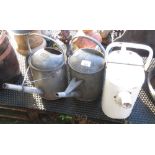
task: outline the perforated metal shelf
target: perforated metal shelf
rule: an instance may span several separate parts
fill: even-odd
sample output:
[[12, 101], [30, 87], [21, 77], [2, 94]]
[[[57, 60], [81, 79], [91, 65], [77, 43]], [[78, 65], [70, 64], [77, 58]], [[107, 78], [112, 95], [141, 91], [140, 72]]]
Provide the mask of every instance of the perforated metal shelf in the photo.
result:
[[[134, 107], [131, 115], [128, 119], [124, 120], [114, 120], [109, 118], [104, 115], [101, 109], [100, 97], [97, 101], [91, 102], [81, 102], [74, 99], [62, 99], [54, 101], [47, 101], [40, 98], [40, 96], [36, 95], [28, 94], [21, 92], [14, 91], [8, 90], [0, 90], [0, 105], [12, 106], [20, 108], [20, 107], [25, 108], [43, 110], [53, 112], [63, 113], [73, 115], [101, 120], [106, 121], [117, 123], [126, 123], [124, 122], [133, 123], [155, 123], [155, 106], [152, 100], [147, 88], [146, 83], [145, 83], [142, 90], [141, 91]], [[22, 56], [17, 53], [17, 56], [20, 64], [21, 74], [21, 75], [16, 83], [21, 85], [26, 70], [25, 63], [25, 57]], [[31, 84], [29, 78], [26, 78], [26, 83], [31, 86]], [[153, 59], [151, 66], [151, 67], [155, 67], [155, 59]]]

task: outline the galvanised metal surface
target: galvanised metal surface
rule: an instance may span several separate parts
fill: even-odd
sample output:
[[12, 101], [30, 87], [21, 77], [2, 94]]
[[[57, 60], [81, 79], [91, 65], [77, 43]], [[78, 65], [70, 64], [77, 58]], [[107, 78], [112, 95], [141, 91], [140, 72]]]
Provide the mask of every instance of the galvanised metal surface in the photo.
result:
[[78, 80], [82, 80], [82, 82], [79, 87], [78, 86], [76, 90], [75, 91], [80, 95], [76, 97], [76, 98], [81, 101], [92, 101], [97, 99], [95, 98], [98, 98], [102, 91], [103, 78], [105, 63], [105, 50], [103, 46], [102, 46], [100, 42], [91, 37], [85, 36], [75, 36], [77, 37], [73, 37], [70, 43], [70, 44], [72, 48], [72, 43], [75, 38], [82, 38], [87, 39], [90, 41], [92, 41], [100, 48], [101, 52], [95, 49], [87, 48], [82, 48], [74, 51], [71, 47], [71, 49], [73, 53], [68, 59], [69, 68], [70, 72], [71, 79], [75, 78]]
[[49, 48], [45, 48], [45, 50], [43, 50], [41, 49], [36, 52], [30, 57], [29, 58], [29, 63], [31, 71], [31, 72], [33, 75], [34, 85], [38, 88], [40, 88], [43, 92], [42, 97], [49, 100], [55, 100], [57, 99], [56, 94], [58, 92], [64, 91], [67, 86], [67, 76], [65, 63], [64, 56], [63, 52]]
[[[93, 49], [81, 49], [81, 50], [74, 51], [76, 52], [69, 58], [69, 69], [71, 77], [71, 78], [75, 78], [74, 77], [79, 80], [83, 80], [81, 84], [76, 90], [80, 96], [79, 96], [76, 98], [82, 101], [92, 101], [96, 99], [101, 93], [102, 90], [103, 80], [104, 69], [105, 63], [103, 55]], [[91, 64], [82, 64], [82, 62], [87, 62]]]
[[[104, 115], [101, 109], [100, 97], [98, 100], [91, 102], [82, 102], [75, 99], [71, 99], [67, 98], [68, 99], [62, 99], [54, 101], [47, 101], [42, 99], [37, 95], [33, 95], [15, 91], [7, 90], [0, 90], [0, 105], [4, 105], [11, 106], [26, 108], [42, 110], [46, 110], [46, 111], [63, 113], [83, 117], [93, 118], [107, 121], [117, 123], [155, 123], [155, 105], [152, 100], [145, 83], [144, 87], [143, 88], [140, 93], [139, 97], [133, 109], [132, 113], [128, 119], [124, 120], [115, 120], [111, 119]], [[21, 56], [22, 55], [17, 54], [22, 74], [19, 78], [16, 83], [21, 85], [23, 78], [24, 74], [26, 70], [25, 65], [25, 57]], [[30, 87], [31, 85], [30, 80], [27, 76], [26, 81], [26, 82]], [[155, 67], [155, 59], [153, 59], [151, 66], [151, 67]]]

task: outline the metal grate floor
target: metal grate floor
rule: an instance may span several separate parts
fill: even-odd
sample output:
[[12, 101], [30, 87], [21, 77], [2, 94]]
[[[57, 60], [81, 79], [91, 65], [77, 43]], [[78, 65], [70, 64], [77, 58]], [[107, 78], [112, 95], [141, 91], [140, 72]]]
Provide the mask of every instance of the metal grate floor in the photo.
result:
[[[26, 108], [42, 110], [53, 112], [63, 113], [82, 117], [86, 117], [100, 120], [113, 122], [116, 123], [126, 123], [124, 122], [133, 123], [155, 123], [155, 105], [152, 100], [150, 94], [148, 93], [148, 89], [145, 82], [142, 90], [141, 91], [132, 112], [131, 116], [126, 120], [114, 120], [109, 118], [104, 115], [101, 109], [100, 98], [96, 101], [92, 102], [84, 102], [78, 101], [75, 99], [61, 99], [54, 101], [47, 101], [41, 98], [37, 95], [26, 94], [26, 93], [14, 91], [6, 90], [0, 90], [0, 105], [12, 106]], [[21, 75], [16, 83], [21, 85], [26, 70], [25, 63], [25, 57], [22, 56], [17, 53], [17, 56], [20, 64], [21, 74]], [[26, 83], [31, 86], [31, 84], [29, 79], [27, 76], [26, 81]], [[151, 67], [155, 67], [155, 59], [153, 59]]]

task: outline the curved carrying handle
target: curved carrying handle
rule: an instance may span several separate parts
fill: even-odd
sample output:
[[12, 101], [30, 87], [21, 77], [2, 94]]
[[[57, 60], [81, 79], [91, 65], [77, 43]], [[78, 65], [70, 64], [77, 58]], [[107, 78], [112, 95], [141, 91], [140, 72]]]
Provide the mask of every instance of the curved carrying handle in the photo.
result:
[[[29, 40], [29, 35], [35, 35], [42, 36], [42, 37], [50, 40], [54, 42], [62, 52], [62, 53], [64, 57], [64, 52], [62, 51], [64, 51], [62, 47], [60, 46], [56, 40], [52, 38], [45, 35], [44, 35], [37, 33], [33, 33], [29, 32], [25, 34], [23, 34], [27, 36], [27, 42], [29, 51], [30, 49], [30, 54], [32, 54], [30, 45]], [[22, 83], [22, 88], [24, 85], [24, 83], [28, 73], [30, 67], [28, 66], [27, 70], [26, 71], [26, 75], [25, 73], [24, 79]], [[45, 79], [46, 79], [48, 78], [43, 78], [43, 79], [33, 80], [35, 81], [39, 81]], [[33, 82], [32, 80], [31, 82]]]
[[70, 47], [73, 47], [71, 46], [74, 39], [79, 38], [84, 38], [89, 40], [93, 42], [100, 47], [101, 50], [103, 55], [105, 56], [105, 51], [106, 51], [102, 44], [100, 42], [93, 38], [89, 36], [86, 36], [83, 35], [79, 36], [75, 36], [71, 39], [70, 43]]
[[[52, 38], [42, 34], [36, 33], [30, 33], [27, 35], [37, 35], [50, 40], [55, 43], [58, 47], [59, 49], [60, 47], [60, 50], [64, 51], [62, 47], [60, 46], [56, 40]], [[64, 55], [64, 52], [63, 53]]]
[[144, 68], [145, 72], [148, 68], [150, 64], [153, 57], [153, 52], [152, 48], [146, 45], [134, 43], [119, 42], [115, 42], [111, 43], [111, 44], [107, 46], [106, 51], [106, 55], [105, 57], [107, 58], [109, 53], [112, 48], [117, 47], [121, 47], [121, 50], [126, 50], [127, 46], [129, 48], [141, 49], [145, 50], [149, 52], [149, 55], [144, 66]]

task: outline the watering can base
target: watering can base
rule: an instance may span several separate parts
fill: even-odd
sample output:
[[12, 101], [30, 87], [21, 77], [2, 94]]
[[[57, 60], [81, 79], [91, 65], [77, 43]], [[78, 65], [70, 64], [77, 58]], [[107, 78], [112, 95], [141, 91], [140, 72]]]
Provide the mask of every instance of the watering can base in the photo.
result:
[[102, 107], [102, 110], [106, 116], [112, 119], [127, 119], [130, 115], [130, 114], [122, 116], [123, 115], [119, 116], [116, 116], [112, 114], [106, 113]]

